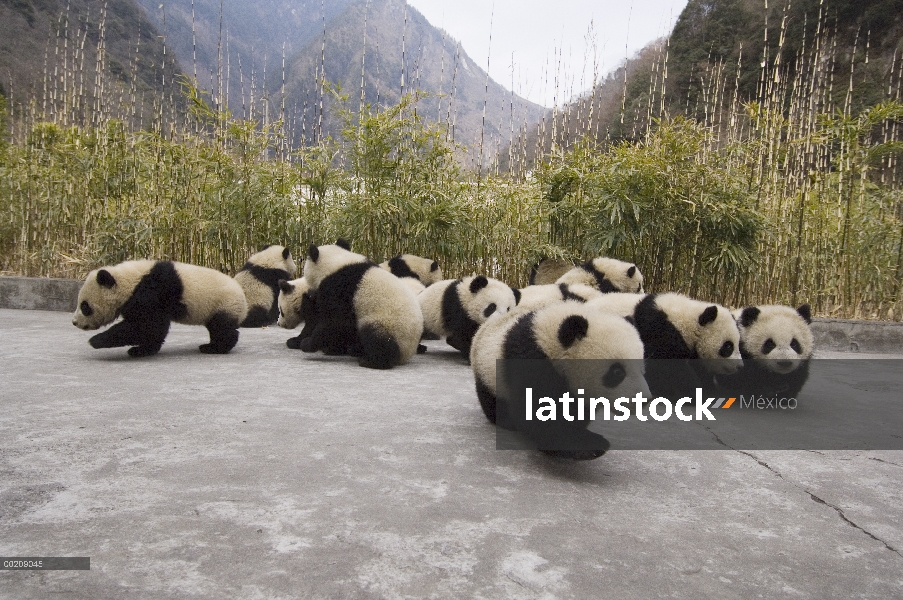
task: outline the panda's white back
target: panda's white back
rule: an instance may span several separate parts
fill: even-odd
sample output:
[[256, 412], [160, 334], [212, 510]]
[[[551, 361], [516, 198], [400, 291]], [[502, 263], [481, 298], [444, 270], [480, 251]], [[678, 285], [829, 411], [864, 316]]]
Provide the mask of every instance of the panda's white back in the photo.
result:
[[243, 289], [233, 278], [213, 269], [184, 263], [173, 262], [175, 269], [184, 286], [183, 301], [187, 309], [186, 316], [176, 322], [194, 325], [204, 325], [214, 314], [224, 312], [237, 318], [239, 322], [245, 318], [248, 309], [247, 302]]

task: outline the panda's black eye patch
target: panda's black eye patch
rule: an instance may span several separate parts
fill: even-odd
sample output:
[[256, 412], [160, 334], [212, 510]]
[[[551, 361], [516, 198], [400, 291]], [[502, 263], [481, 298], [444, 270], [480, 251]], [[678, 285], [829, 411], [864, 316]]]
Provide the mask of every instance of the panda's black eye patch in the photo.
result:
[[762, 353], [766, 355], [776, 348], [776, 343], [769, 337], [764, 343], [762, 347]]
[[720, 357], [726, 358], [730, 357], [734, 351], [734, 345], [732, 341], [725, 341], [722, 345], [718, 353]]
[[498, 306], [494, 303], [490, 303], [484, 310], [483, 312], [484, 316], [488, 318], [491, 315], [496, 311], [497, 307]]
[[80, 305], [80, 310], [84, 316], [90, 316], [94, 313], [93, 309], [87, 301], [82, 301]]
[[790, 347], [798, 354], [802, 354], [802, 349], [801, 345], [795, 337], [790, 343]]
[[603, 377], [603, 385], [607, 388], [613, 388], [619, 385], [626, 377], [626, 371], [622, 364], [618, 363], [614, 363], [609, 368]]

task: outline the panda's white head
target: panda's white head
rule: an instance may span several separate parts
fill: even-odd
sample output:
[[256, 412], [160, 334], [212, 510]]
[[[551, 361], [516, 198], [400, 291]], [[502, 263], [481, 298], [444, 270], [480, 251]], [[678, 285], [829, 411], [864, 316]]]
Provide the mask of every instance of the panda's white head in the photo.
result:
[[699, 325], [695, 348], [700, 358], [704, 360], [707, 369], [715, 373], [729, 374], [737, 371], [743, 365], [739, 349], [740, 341], [740, 334], [732, 315], [725, 307], [713, 304], [707, 306], [699, 315], [697, 321]]
[[323, 279], [345, 266], [368, 261], [365, 256], [351, 252], [349, 243], [345, 240], [340, 238], [332, 245], [316, 246], [312, 244], [308, 250], [308, 255], [305, 262], [303, 276], [307, 281], [311, 290], [316, 290]]
[[605, 280], [610, 282], [614, 289], [602, 289], [603, 292], [608, 292], [643, 293], [643, 276], [635, 264], [606, 257], [599, 257], [591, 261], [593, 271], [603, 275]]
[[789, 306], [774, 305], [750, 306], [736, 312], [741, 338], [741, 351], [744, 358], [761, 360], [760, 364], [775, 373], [786, 374], [798, 368], [803, 361], [811, 357], [814, 345], [813, 335], [809, 326], [811, 322], [811, 309], [807, 303], [795, 310]]
[[665, 312], [668, 318], [681, 334], [687, 344], [704, 362], [705, 368], [714, 373], [729, 374], [736, 372], [742, 365], [740, 350], [740, 333], [736, 322], [728, 309], [720, 305], [703, 302], [675, 293], [666, 293], [655, 296], [655, 304]]
[[511, 288], [502, 282], [484, 275], [463, 278], [457, 288], [458, 293], [462, 306], [470, 318], [477, 323], [481, 324], [492, 318], [509, 313], [518, 303], [519, 291]]
[[309, 292], [310, 287], [304, 277], [290, 281], [282, 280], [279, 281], [280, 294], [279, 292], [278, 303], [279, 316], [277, 322], [278, 326], [288, 329], [293, 329], [305, 320], [304, 308], [306, 294]]
[[573, 284], [578, 283], [590, 285], [604, 293], [620, 292], [631, 293], [643, 293], [643, 277], [635, 264], [607, 257], [599, 257], [587, 261], [580, 266], [576, 267], [558, 279], [557, 283]]
[[265, 268], [285, 270], [292, 278], [296, 273], [296, 265], [292, 258], [291, 253], [289, 248], [278, 245], [268, 245], [248, 259], [248, 263]]
[[576, 301], [566, 301], [539, 309], [535, 312], [533, 329], [538, 344], [546, 356], [553, 360], [572, 359], [558, 365], [574, 389], [584, 389], [586, 394], [600, 395], [610, 399], [632, 396], [639, 392], [649, 396], [649, 389], [644, 377], [643, 357], [644, 348], [637, 330], [625, 319], [617, 315], [600, 311]]
[[121, 288], [113, 274], [114, 268], [109, 267], [95, 270], [89, 273], [78, 295], [77, 306], [73, 319], [73, 325], [85, 330], [95, 330], [115, 320], [125, 300]]

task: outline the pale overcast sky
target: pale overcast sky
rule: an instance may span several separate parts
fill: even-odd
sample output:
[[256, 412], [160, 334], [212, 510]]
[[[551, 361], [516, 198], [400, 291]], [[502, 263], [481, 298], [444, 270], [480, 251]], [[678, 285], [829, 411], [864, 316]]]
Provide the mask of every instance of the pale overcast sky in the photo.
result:
[[[408, 0], [409, 4], [417, 9], [434, 25], [443, 29], [460, 42], [470, 57], [485, 69], [489, 50], [489, 72], [491, 77], [509, 89], [512, 85], [512, 52], [514, 65], [514, 92], [546, 107], [554, 103], [555, 53], [560, 53], [563, 59], [558, 93], [568, 95], [589, 87], [593, 76], [593, 45], [587, 38], [591, 22], [594, 28], [600, 77], [616, 68], [624, 59], [655, 39], [669, 33], [687, 0], [485, 0]], [[568, 99], [559, 97], [558, 104]]]

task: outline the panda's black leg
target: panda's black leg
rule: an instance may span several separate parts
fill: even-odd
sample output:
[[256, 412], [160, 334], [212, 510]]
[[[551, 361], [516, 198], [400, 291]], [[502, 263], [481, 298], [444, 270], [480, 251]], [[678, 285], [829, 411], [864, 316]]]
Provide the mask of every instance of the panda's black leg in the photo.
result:
[[302, 351], [310, 353], [319, 351], [325, 346], [330, 335], [330, 330], [325, 324], [321, 322], [311, 331], [310, 335], [301, 340], [299, 347]]
[[485, 415], [491, 423], [496, 423], [496, 409], [497, 399], [490, 389], [482, 380], [478, 375], [475, 379], [477, 396], [482, 409]]
[[371, 325], [364, 325], [359, 332], [359, 340], [362, 351], [358, 361], [360, 366], [378, 369], [387, 369], [399, 364], [401, 357], [401, 352], [396, 340], [378, 327]]
[[319, 317], [315, 314], [311, 314], [305, 321], [302, 330], [298, 336], [290, 338], [286, 341], [287, 347], [291, 349], [301, 349], [301, 345], [302, 341], [311, 336], [316, 327], [319, 322]]
[[446, 338], [446, 342], [451, 346], [459, 351], [464, 357], [469, 359], [471, 342], [464, 337], [452, 334]]
[[199, 346], [199, 350], [203, 353], [210, 354], [225, 354], [231, 351], [237, 343], [239, 336], [238, 328], [239, 324], [235, 318], [225, 313], [217, 313], [205, 324], [210, 334], [210, 343]]
[[324, 340], [322, 351], [328, 355], [343, 355], [360, 356], [362, 352], [358, 339], [356, 328], [354, 323], [333, 323], [333, 327], [328, 330], [328, 334]]
[[91, 337], [88, 342], [92, 347], [97, 349], [104, 348], [110, 348], [135, 345], [139, 343], [139, 330], [134, 322], [127, 320], [123, 320], [104, 331]]
[[127, 351], [130, 356], [138, 357], [156, 354], [162, 346], [169, 329], [170, 323], [169, 318], [162, 314], [154, 314], [138, 321], [126, 319], [118, 323], [106, 331], [91, 338], [88, 342], [95, 348], [109, 348], [127, 346], [134, 346]]
[[143, 320], [138, 324], [138, 337], [134, 347], [129, 349], [128, 354], [133, 357], [151, 356], [159, 352], [169, 331], [171, 321], [165, 314], [154, 314]]
[[266, 326], [275, 322], [275, 319], [270, 319], [270, 314], [266, 308], [259, 306], [251, 306], [244, 321], [239, 325], [244, 328], [253, 328]]

